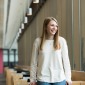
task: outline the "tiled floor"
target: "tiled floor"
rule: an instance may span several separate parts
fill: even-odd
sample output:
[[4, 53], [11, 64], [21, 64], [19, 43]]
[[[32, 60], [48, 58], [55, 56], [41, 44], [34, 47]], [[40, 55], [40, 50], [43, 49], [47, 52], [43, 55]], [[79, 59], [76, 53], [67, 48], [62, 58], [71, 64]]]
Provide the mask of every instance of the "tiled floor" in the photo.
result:
[[0, 85], [6, 85], [6, 80], [4, 75], [2, 74], [0, 74]]

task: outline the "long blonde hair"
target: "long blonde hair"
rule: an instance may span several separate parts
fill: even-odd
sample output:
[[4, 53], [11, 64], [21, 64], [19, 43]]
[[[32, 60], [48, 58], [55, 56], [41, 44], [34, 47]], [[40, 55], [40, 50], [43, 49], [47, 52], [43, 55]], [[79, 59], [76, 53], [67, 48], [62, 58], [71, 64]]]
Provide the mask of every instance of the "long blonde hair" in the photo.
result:
[[[43, 30], [41, 38], [40, 49], [41, 51], [43, 49], [43, 45], [45, 40], [46, 40], [47, 30], [47, 25], [48, 25], [50, 21], [54, 20], [57, 24], [58, 26], [58, 24], [57, 20], [53, 17], [48, 17], [46, 18], [45, 19], [43, 25]], [[55, 35], [54, 36], [54, 44], [53, 45], [55, 50], [59, 49], [60, 47], [59, 40], [58, 42], [59, 34], [59, 26], [58, 29]]]

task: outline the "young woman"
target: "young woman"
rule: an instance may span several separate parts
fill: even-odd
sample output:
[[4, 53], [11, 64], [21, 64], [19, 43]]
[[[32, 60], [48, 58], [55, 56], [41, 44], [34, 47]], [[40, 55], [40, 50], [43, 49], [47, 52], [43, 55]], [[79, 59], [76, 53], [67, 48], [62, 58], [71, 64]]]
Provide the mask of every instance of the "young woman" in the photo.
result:
[[56, 19], [52, 17], [47, 17], [44, 21], [43, 25], [43, 29], [42, 36], [40, 38], [36, 38], [33, 45], [32, 56], [30, 70], [30, 84], [33, 85], [37, 85], [35, 84], [40, 85], [67, 85], [65, 84], [71, 85], [71, 69], [69, 59], [68, 53], [68, 49], [66, 41], [63, 37], [59, 36], [59, 28], [58, 23]]

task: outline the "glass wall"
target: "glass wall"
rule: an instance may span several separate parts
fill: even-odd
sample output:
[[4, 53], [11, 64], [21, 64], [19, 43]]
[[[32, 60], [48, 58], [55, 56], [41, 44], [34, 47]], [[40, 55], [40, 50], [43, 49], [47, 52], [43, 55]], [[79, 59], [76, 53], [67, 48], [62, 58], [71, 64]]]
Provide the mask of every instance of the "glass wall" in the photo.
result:
[[79, 5], [80, 12], [79, 10], [80, 16], [79, 14], [80, 18], [80, 37], [81, 51], [81, 68], [82, 66], [81, 70], [85, 71], [85, 51], [84, 53], [85, 49], [85, 8], [84, 10], [85, 6], [85, 3], [84, 5], [85, 1], [85, 0], [79, 0], [80, 7]]
[[73, 55], [72, 53], [73, 57], [72, 55], [73, 59], [73, 69], [76, 70], [80, 70], [85, 71], [85, 51], [84, 53], [85, 49], [85, 11], [84, 10], [85, 6], [84, 2], [85, 4], [85, 0], [72, 0], [72, 14], [71, 12], [72, 16], [72, 43]]

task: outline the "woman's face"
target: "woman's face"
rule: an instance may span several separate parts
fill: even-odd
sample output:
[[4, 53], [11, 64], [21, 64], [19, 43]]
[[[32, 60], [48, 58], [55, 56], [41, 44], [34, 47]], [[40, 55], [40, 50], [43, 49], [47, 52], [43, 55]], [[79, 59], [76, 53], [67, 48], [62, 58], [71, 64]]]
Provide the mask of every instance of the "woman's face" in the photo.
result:
[[47, 32], [48, 36], [54, 36], [57, 31], [58, 27], [58, 24], [53, 20], [52, 20], [48, 23], [47, 28]]

